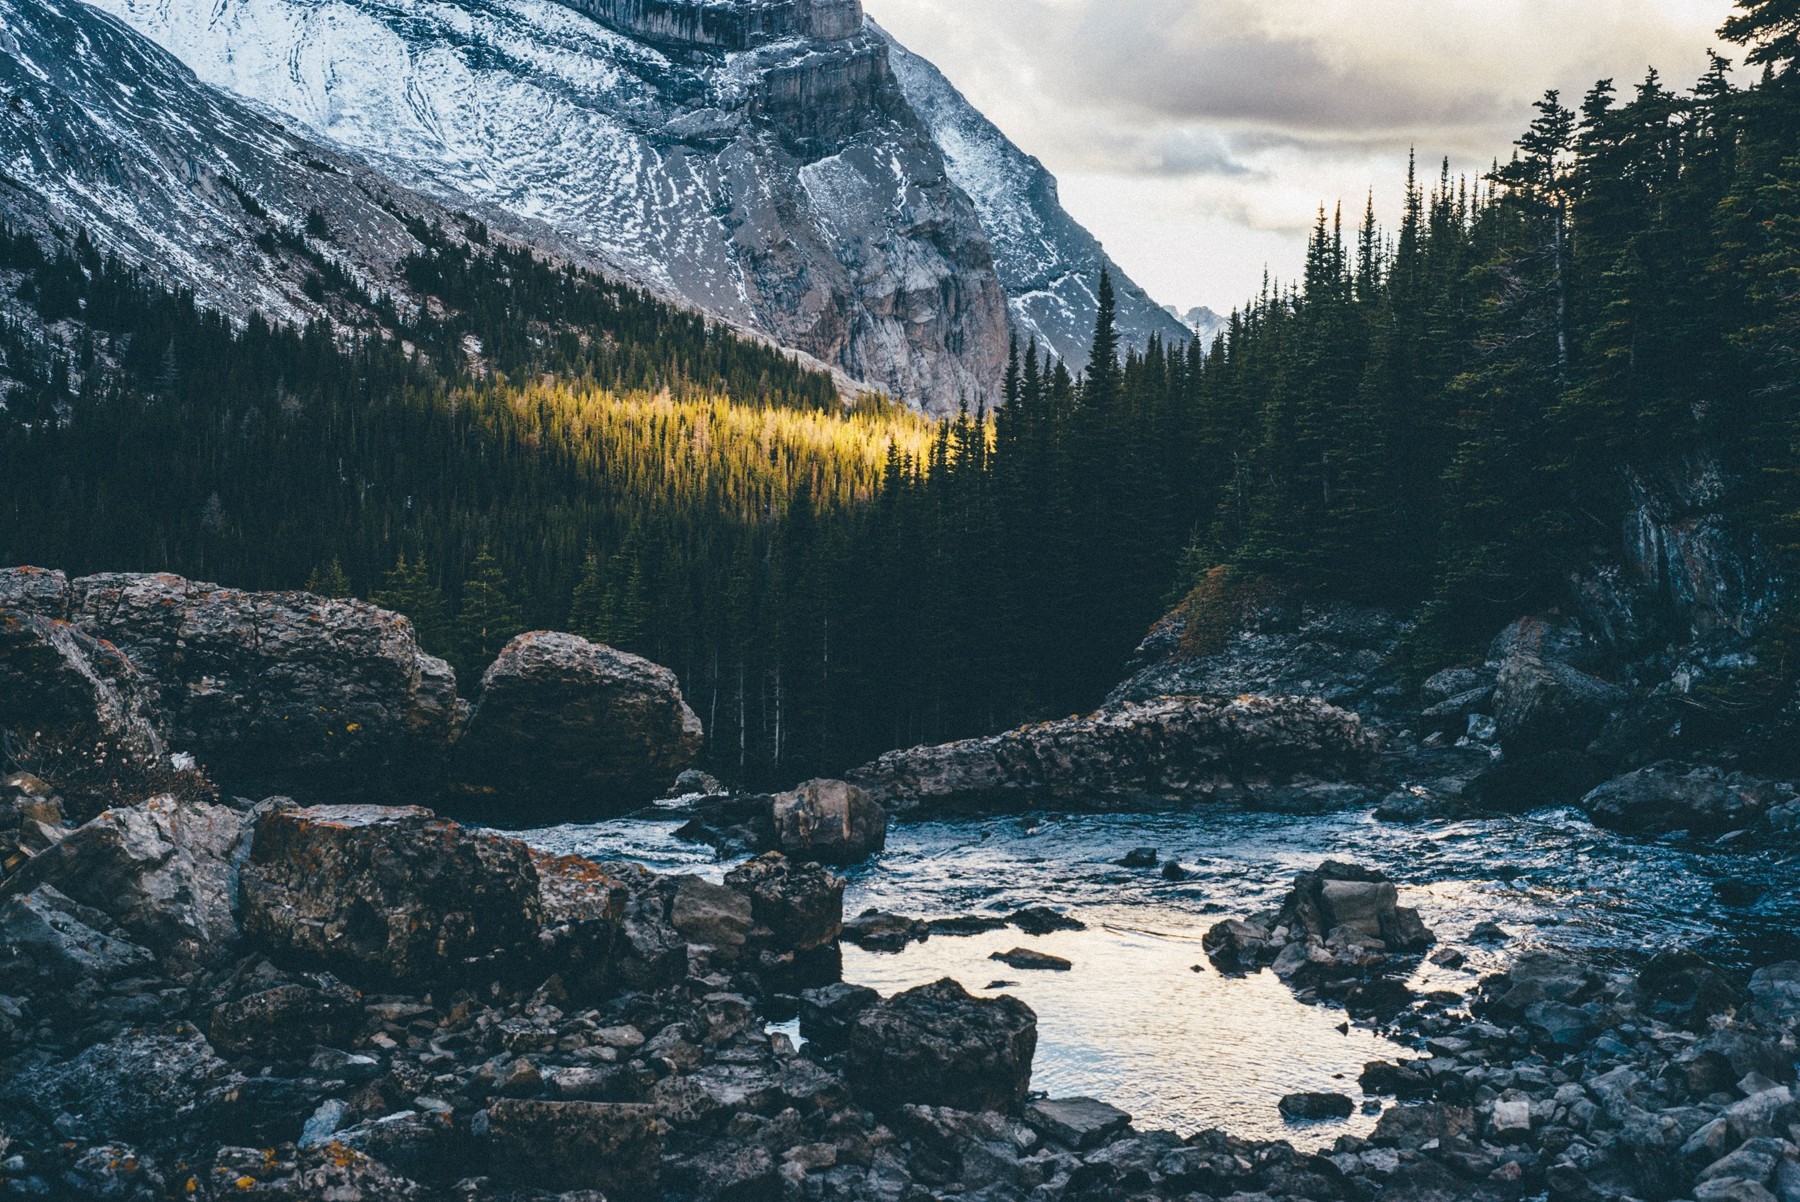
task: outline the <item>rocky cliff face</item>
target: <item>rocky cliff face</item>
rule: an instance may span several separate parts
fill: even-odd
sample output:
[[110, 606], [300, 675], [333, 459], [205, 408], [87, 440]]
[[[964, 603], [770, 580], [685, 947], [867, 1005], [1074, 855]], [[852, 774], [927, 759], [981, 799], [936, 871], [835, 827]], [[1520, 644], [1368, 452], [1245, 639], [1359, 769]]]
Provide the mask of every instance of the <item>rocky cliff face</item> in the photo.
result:
[[[1104, 253], [1055, 203], [1054, 182], [942, 83], [865, 21], [858, 0], [475, 0], [451, 6], [406, 0], [99, 0], [95, 3], [178, 56], [207, 83], [249, 98], [402, 184], [506, 229], [547, 232], [564, 248], [666, 295], [843, 369], [851, 377], [942, 414], [995, 396], [1013, 326], [1064, 356], [1083, 358], [1093, 321], [1093, 284]], [[1181, 327], [1129, 285], [1122, 286], [1126, 337], [1181, 336]]]

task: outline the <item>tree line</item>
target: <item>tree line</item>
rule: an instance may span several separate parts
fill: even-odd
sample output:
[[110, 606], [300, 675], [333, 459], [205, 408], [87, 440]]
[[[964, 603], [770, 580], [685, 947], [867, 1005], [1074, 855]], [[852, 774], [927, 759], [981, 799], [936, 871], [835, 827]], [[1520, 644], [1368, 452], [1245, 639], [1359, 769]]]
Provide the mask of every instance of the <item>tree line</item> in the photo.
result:
[[[1015, 348], [999, 410], [935, 424], [872, 397], [846, 408], [828, 377], [631, 290], [521, 252], [423, 229], [408, 283], [442, 303], [414, 315], [374, 297], [385, 331], [347, 344], [326, 328], [231, 327], [86, 245], [52, 256], [18, 234], [0, 234], [0, 266], [21, 273], [44, 322], [79, 316], [83, 333], [68, 346], [42, 341], [25, 321], [0, 322], [0, 352], [13, 379], [0, 444], [9, 477], [0, 556], [79, 570], [160, 568], [246, 587], [299, 587], [374, 598], [412, 615], [427, 646], [456, 663], [466, 692], [506, 637], [526, 627], [569, 628], [670, 665], [706, 724], [713, 766], [749, 784], [841, 771], [890, 747], [975, 734], [1097, 705], [1157, 616], [1184, 602], [1198, 631], [1236, 596], [1273, 586], [1418, 609], [1425, 616], [1411, 650], [1418, 671], [1470, 658], [1510, 616], [1563, 598], [1570, 575], [1616, 554], [1637, 481], [1704, 447], [1733, 484], [1721, 505], [1784, 568], [1800, 553], [1800, 412], [1794, 407], [1800, 283], [1800, 21], [1774, 0], [1746, 0], [1726, 29], [1762, 77], [1740, 88], [1722, 58], [1693, 87], [1596, 85], [1575, 108], [1548, 94], [1512, 158], [1477, 180], [1408, 171], [1399, 227], [1320, 211], [1300, 280], [1264, 286], [1216, 340], [1121, 353], [1107, 279], [1089, 362], [1059, 364], [1029, 345]], [[1765, 659], [1784, 682], [1794, 614], [1769, 623]]]

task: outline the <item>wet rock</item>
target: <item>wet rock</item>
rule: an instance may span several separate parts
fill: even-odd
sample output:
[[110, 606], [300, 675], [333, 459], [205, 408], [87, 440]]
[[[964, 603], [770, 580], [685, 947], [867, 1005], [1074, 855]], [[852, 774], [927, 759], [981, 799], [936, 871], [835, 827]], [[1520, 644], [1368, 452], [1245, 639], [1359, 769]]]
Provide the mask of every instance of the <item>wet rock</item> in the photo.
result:
[[1025, 948], [1016, 948], [1006, 952], [996, 952], [990, 955], [989, 960], [998, 961], [1016, 969], [1025, 970], [1066, 972], [1072, 970], [1073, 964], [1067, 959]]
[[926, 940], [932, 932], [930, 927], [916, 919], [872, 909], [845, 922], [842, 933], [845, 940], [866, 950], [880, 952], [900, 952], [911, 943]]
[[115, 647], [61, 621], [0, 605], [0, 729], [17, 728], [35, 733], [50, 728], [68, 745], [102, 744], [142, 763], [152, 764], [162, 759], [166, 745], [157, 722], [155, 686]]
[[1415, 910], [1398, 906], [1398, 890], [1383, 873], [1329, 860], [1315, 871], [1301, 874], [1283, 904], [1276, 924], [1324, 940], [1334, 931], [1345, 928], [1368, 939], [1379, 940], [1388, 951], [1422, 951], [1436, 941]]
[[1800, 962], [1788, 961], [1758, 969], [1751, 977], [1748, 990], [1755, 1013], [1761, 1020], [1780, 1026], [1791, 1026], [1800, 1021]]
[[1164, 864], [1160, 874], [1165, 881], [1178, 882], [1186, 880], [1190, 874], [1178, 861], [1170, 860]]
[[1152, 847], [1142, 847], [1131, 851], [1118, 861], [1119, 866], [1134, 869], [1145, 869], [1157, 867], [1160, 862], [1159, 849]]
[[1007, 922], [1026, 934], [1039, 937], [1058, 932], [1074, 932], [1087, 930], [1086, 924], [1077, 919], [1042, 906], [1037, 906], [1017, 910], [1008, 916]]
[[802, 992], [800, 996], [800, 1033], [808, 1042], [827, 1052], [841, 1051], [849, 1047], [851, 1031], [858, 1016], [881, 999], [876, 990], [844, 982]]
[[1533, 617], [1516, 622], [1499, 636], [1490, 655], [1499, 665], [1493, 702], [1499, 737], [1509, 755], [1525, 756], [1553, 750], [1581, 750], [1597, 735], [1610, 716], [1627, 701], [1627, 692], [1582, 670], [1572, 662], [1583, 648], [1579, 637]]
[[276, 792], [422, 795], [438, 780], [457, 714], [454, 672], [445, 663], [424, 653], [407, 618], [359, 601], [332, 600], [305, 593], [249, 593], [166, 575], [113, 574], [76, 579], [69, 588], [66, 616], [81, 632], [116, 646], [153, 684], [157, 706], [170, 746], [195, 752], [214, 778], [238, 791], [258, 796]]
[[599, 1190], [621, 1198], [655, 1198], [661, 1166], [661, 1139], [653, 1108], [644, 1105], [502, 1099], [490, 1104], [483, 1123], [497, 1173], [506, 1179], [551, 1190]]
[[840, 780], [814, 780], [772, 798], [772, 818], [778, 850], [794, 861], [841, 865], [857, 863], [885, 848], [888, 815], [863, 789]]
[[208, 1030], [210, 1042], [223, 1054], [235, 1056], [253, 1054], [267, 1060], [343, 1041], [361, 1025], [362, 1009], [354, 992], [335, 984], [325, 988], [287, 983], [222, 1004], [213, 1011]]
[[1355, 1111], [1355, 1102], [1346, 1095], [1334, 1093], [1306, 1092], [1286, 1095], [1280, 1100], [1278, 1107], [1283, 1117], [1292, 1121], [1315, 1121], [1348, 1119]]
[[650, 661], [567, 634], [536, 632], [515, 637], [485, 674], [466, 729], [454, 748], [452, 794], [490, 820], [514, 826], [530, 826], [561, 818], [593, 819], [626, 813], [662, 795], [681, 772], [693, 766], [704, 739], [700, 721], [684, 701], [674, 674]]
[[1683, 950], [1657, 952], [1638, 972], [1637, 982], [1653, 1012], [1697, 1032], [1707, 1031], [1711, 1017], [1737, 1008], [1743, 1000], [1740, 992], [1729, 980], [1722, 969], [1694, 953]]
[[779, 953], [804, 953], [835, 943], [843, 926], [842, 905], [845, 881], [816, 864], [796, 864], [773, 852], [732, 870], [724, 879], [727, 887], [749, 897], [756, 926], [752, 936], [759, 947]]
[[620, 947], [630, 893], [626, 884], [583, 856], [554, 857], [534, 850], [530, 854], [536, 872], [544, 925], [539, 935], [538, 960], [547, 967], [554, 969], [567, 991], [579, 998], [597, 998], [608, 994], [617, 984]]
[[1791, 788], [1710, 767], [1690, 768], [1662, 762], [1604, 783], [1585, 796], [1581, 804], [1598, 826], [1635, 833], [1660, 833], [1683, 830], [1699, 834], [1715, 834], [1752, 827], [1768, 808], [1791, 795]]
[[272, 950], [355, 977], [426, 983], [461, 978], [535, 945], [545, 917], [532, 858], [523, 845], [466, 829], [419, 808], [329, 806], [276, 811], [261, 819], [242, 879], [245, 934]]
[[1131, 1116], [1126, 1112], [1108, 1104], [1091, 1098], [1045, 1099], [1029, 1104], [1024, 1111], [1024, 1121], [1041, 1135], [1075, 1151], [1084, 1151], [1098, 1146], [1130, 1126]]
[[633, 990], [654, 991], [684, 980], [690, 968], [689, 946], [669, 918], [670, 899], [666, 887], [638, 866], [620, 863], [601, 864], [598, 869], [623, 882], [627, 890], [615, 944], [611, 972], [618, 985]]
[[230, 808], [163, 796], [132, 806], [106, 811], [24, 866], [0, 888], [0, 893], [13, 895], [47, 883], [77, 901], [107, 914], [131, 937], [160, 953], [188, 963], [200, 963], [222, 954], [239, 936], [236, 914], [241, 844], [247, 834], [242, 816]]
[[864, 1009], [852, 1027], [848, 1066], [850, 1082], [860, 1098], [877, 1110], [889, 1110], [908, 1104], [947, 1106], [964, 1110], [1015, 1110], [1026, 1098], [1037, 1041], [1036, 1016], [1028, 1006], [1014, 998], [978, 999], [970, 996], [957, 982], [947, 979], [903, 993]]
[[1272, 935], [1269, 928], [1259, 924], [1237, 920], [1224, 920], [1208, 930], [1202, 941], [1202, 947], [1208, 957], [1220, 971], [1229, 974], [1253, 971], [1264, 963], [1270, 953]]
[[1052, 804], [1078, 809], [1115, 808], [1157, 798], [1194, 802], [1253, 801], [1265, 794], [1277, 801], [1310, 784], [1365, 780], [1372, 768], [1376, 743], [1357, 716], [1309, 697], [1183, 697], [1124, 703], [1089, 716], [1035, 725], [994, 737], [890, 753], [849, 775], [892, 814], [927, 813], [962, 805], [1013, 806]]

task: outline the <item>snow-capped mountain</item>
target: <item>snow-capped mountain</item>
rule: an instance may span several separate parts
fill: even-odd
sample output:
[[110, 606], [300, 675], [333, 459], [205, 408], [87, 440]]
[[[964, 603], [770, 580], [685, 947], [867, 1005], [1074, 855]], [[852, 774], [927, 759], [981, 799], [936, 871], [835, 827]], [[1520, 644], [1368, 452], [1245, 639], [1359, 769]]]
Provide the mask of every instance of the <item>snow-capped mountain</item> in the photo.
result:
[[1229, 326], [1230, 319], [1205, 306], [1191, 308], [1183, 315], [1176, 306], [1166, 306], [1166, 312], [1177, 320], [1204, 344], [1209, 344]]
[[[411, 188], [496, 221], [505, 215], [554, 230], [592, 259], [715, 315], [841, 367], [853, 377], [943, 412], [990, 395], [1003, 367], [1011, 322], [1064, 354], [1079, 357], [1092, 326], [1092, 281], [1103, 258], [1096, 243], [1059, 208], [1050, 176], [981, 119], [937, 74], [864, 21], [858, 0], [138, 0], [91, 0], [175, 54], [199, 75]], [[1180, 329], [1125, 281], [1128, 335]]]
[[[406, 218], [455, 224], [445, 209], [411, 194], [354, 160], [292, 135], [274, 122], [200, 82], [175, 59], [81, 0], [0, 0], [0, 217], [54, 245], [84, 229], [101, 251], [149, 268], [163, 283], [189, 288], [203, 306], [243, 319], [253, 310], [287, 323], [325, 316], [329, 302], [308, 295], [308, 282], [327, 261], [371, 293], [404, 294], [397, 265], [418, 246], [406, 230]], [[308, 235], [309, 213], [330, 217]]]
[[911, 106], [922, 118], [943, 155], [952, 181], [971, 198], [994, 250], [994, 258], [1021, 343], [1031, 338], [1072, 364], [1086, 363], [1097, 317], [1097, 264], [1106, 263], [1113, 272], [1120, 327], [1126, 343], [1141, 348], [1153, 334], [1170, 341], [1187, 338], [1189, 329], [1161, 308], [1108, 258], [1096, 238], [1062, 207], [1055, 178], [1038, 159], [1019, 149], [930, 62], [907, 50], [871, 21], [870, 26], [887, 41], [894, 72]]

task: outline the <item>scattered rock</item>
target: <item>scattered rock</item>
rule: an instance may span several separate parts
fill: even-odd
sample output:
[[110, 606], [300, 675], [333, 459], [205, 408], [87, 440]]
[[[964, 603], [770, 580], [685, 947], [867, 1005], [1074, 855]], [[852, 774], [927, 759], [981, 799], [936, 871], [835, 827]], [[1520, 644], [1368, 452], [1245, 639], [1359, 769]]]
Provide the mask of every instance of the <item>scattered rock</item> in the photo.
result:
[[567, 634], [536, 631], [515, 637], [485, 674], [466, 729], [456, 745], [452, 770], [452, 794], [488, 819], [519, 828], [577, 816], [589, 820], [626, 813], [664, 794], [680, 772], [692, 767], [704, 743], [701, 722], [683, 699], [676, 678], [669, 670], [644, 659]]
[[754, 939], [758, 947], [778, 953], [805, 953], [837, 942], [843, 926], [842, 905], [845, 881], [816, 864], [794, 864], [776, 852], [746, 863], [726, 875], [726, 886], [750, 898], [755, 924]]
[[1028, 935], [1039, 937], [1058, 932], [1085, 931], [1087, 925], [1079, 920], [1042, 906], [1022, 908], [1008, 916], [1007, 922]]
[[1045, 1099], [1029, 1104], [1024, 1111], [1024, 1121], [1041, 1135], [1075, 1151], [1084, 1151], [1101, 1145], [1130, 1126], [1131, 1115], [1109, 1104], [1090, 1098], [1078, 1097], [1062, 1099]]
[[509, 1180], [558, 1191], [593, 1189], [622, 1198], [655, 1198], [661, 1169], [662, 1142], [654, 1108], [650, 1106], [573, 1101], [540, 1101], [500, 1099], [488, 1106], [484, 1126], [497, 1169]]
[[1751, 827], [1773, 805], [1792, 797], [1792, 787], [1708, 767], [1688, 768], [1663, 762], [1608, 781], [1587, 794], [1581, 805], [1597, 825], [1628, 832], [1652, 834], [1685, 830], [1703, 836]]

